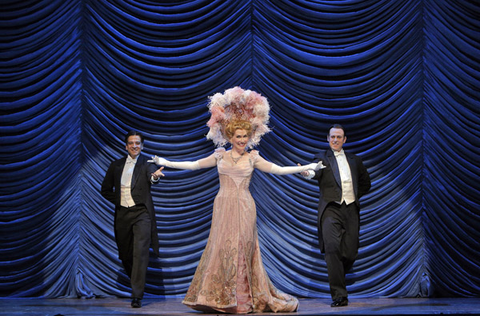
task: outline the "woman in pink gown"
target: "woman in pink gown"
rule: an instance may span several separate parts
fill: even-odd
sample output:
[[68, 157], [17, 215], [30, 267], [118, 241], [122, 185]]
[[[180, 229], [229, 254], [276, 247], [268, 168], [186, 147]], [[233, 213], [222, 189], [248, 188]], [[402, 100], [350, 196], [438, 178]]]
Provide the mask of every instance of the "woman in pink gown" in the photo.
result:
[[213, 205], [213, 214], [209, 238], [190, 286], [182, 303], [198, 311], [209, 312], [238, 313], [261, 312], [292, 312], [298, 310], [298, 301], [295, 297], [277, 290], [270, 280], [263, 266], [259, 246], [256, 222], [256, 206], [249, 190], [250, 179], [254, 170], [281, 175], [296, 173], [315, 168], [317, 164], [302, 166], [280, 167], [262, 158], [256, 150], [245, 151], [252, 137], [252, 126], [249, 121], [231, 120], [223, 131], [233, 147], [227, 151], [223, 148], [218, 148], [211, 156], [192, 162], [173, 162], [154, 156], [154, 161], [159, 165], [181, 169], [194, 169], [217, 167], [220, 184], [220, 188]]

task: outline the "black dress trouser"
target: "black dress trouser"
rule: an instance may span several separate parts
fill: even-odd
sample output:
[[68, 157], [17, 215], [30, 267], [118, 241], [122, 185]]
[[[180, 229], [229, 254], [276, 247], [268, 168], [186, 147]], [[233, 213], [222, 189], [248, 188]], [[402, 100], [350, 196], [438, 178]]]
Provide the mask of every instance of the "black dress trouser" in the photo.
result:
[[359, 241], [359, 213], [357, 205], [354, 203], [347, 205], [344, 203], [340, 205], [336, 203], [330, 203], [326, 208], [322, 216], [322, 232], [325, 249], [325, 258], [327, 267], [331, 296], [333, 300], [339, 299], [343, 297], [348, 297], [346, 286], [345, 277], [346, 272], [352, 268], [358, 253]]
[[119, 255], [126, 272], [130, 279], [132, 291], [132, 297], [142, 299], [144, 292], [146, 276], [149, 259], [149, 249], [151, 241], [151, 219], [145, 206], [135, 206], [130, 208], [120, 207], [117, 211], [115, 227], [116, 239]]

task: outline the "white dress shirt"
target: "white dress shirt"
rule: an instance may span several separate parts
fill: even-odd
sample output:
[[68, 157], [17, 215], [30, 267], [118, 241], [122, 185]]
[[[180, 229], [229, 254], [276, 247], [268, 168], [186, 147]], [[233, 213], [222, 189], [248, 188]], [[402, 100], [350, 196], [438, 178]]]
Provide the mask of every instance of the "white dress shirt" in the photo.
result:
[[347, 161], [346, 156], [343, 149], [340, 152], [334, 151], [334, 154], [338, 164], [341, 181], [342, 190], [342, 194], [341, 201], [335, 201], [341, 205], [344, 201], [348, 205], [354, 202], [355, 198], [351, 173], [350, 167]]
[[132, 159], [129, 155], [127, 157], [122, 174], [121, 181], [121, 206], [126, 207], [131, 207], [136, 205], [131, 195], [131, 185], [133, 173], [137, 159]]

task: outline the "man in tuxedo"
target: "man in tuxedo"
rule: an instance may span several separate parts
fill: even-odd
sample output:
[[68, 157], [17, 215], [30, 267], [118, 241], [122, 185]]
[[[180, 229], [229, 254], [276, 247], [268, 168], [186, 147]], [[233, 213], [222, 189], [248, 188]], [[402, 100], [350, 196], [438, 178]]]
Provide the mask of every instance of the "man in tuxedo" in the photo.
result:
[[114, 204], [115, 208], [114, 231], [120, 258], [131, 283], [132, 293], [132, 300], [131, 307], [140, 308], [144, 292], [145, 282], [149, 257], [149, 249], [151, 245], [155, 255], [159, 256], [159, 246], [153, 202], [150, 190], [153, 183], [157, 183], [162, 175], [163, 167], [158, 169], [154, 163], [149, 163], [147, 158], [141, 154], [143, 147], [144, 139], [143, 135], [136, 131], [129, 131], [125, 137], [127, 156], [112, 162], [107, 171], [101, 187], [101, 195]]
[[360, 157], [342, 150], [347, 138], [344, 129], [339, 123], [330, 127], [327, 138], [330, 148], [315, 155], [315, 162], [322, 161], [325, 168], [315, 171], [307, 171], [302, 173], [306, 178], [318, 180], [320, 194], [318, 208], [318, 234], [320, 249], [325, 255], [331, 295], [333, 301], [331, 306], [336, 307], [349, 305], [345, 279], [345, 274], [353, 265], [358, 253], [359, 243], [359, 226], [360, 222], [359, 215], [360, 206], [359, 199], [368, 192], [371, 186], [370, 177]]

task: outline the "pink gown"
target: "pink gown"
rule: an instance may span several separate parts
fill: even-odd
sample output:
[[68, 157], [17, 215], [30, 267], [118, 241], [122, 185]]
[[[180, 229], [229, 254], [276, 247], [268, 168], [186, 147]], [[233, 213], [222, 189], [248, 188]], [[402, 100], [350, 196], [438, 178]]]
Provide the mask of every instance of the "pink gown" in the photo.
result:
[[249, 186], [253, 170], [260, 164], [271, 164], [258, 155], [258, 151], [252, 151], [235, 164], [230, 161], [224, 161], [224, 149], [218, 149], [215, 154], [220, 183], [220, 188], [213, 205], [213, 213], [210, 233], [207, 244], [183, 303], [193, 309], [205, 312], [242, 313], [257, 312], [292, 312], [298, 309], [298, 300], [294, 297], [276, 289], [270, 280], [263, 266], [259, 245], [256, 222], [256, 206], [249, 190]]

